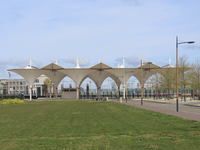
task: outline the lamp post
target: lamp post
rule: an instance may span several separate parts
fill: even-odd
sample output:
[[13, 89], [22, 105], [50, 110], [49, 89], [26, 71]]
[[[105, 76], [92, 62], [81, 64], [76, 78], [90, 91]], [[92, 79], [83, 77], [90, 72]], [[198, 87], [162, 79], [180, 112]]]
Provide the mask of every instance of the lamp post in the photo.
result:
[[176, 91], [177, 95], [176, 107], [177, 105], [176, 109], [177, 113], [179, 111], [178, 106], [179, 91], [178, 90], [178, 45], [181, 44], [186, 44], [184, 43], [191, 44], [196, 42], [194, 41], [182, 42], [178, 42], [178, 36], [176, 36], [176, 82], [177, 80], [176, 84], [177, 82], [176, 89], [177, 93]]
[[91, 97], [91, 80], [90, 82], [90, 99]]
[[127, 71], [126, 69], [125, 78], [126, 90], [126, 104], [127, 102], [127, 89], [128, 91], [127, 84], [127, 73], [132, 73], [134, 71]]
[[8, 73], [9, 75], [9, 82], [8, 86], [9, 84], [8, 89], [9, 95], [10, 97], [10, 79], [11, 75], [9, 71]]
[[141, 59], [141, 105], [143, 105], [143, 82], [142, 75], [143, 77], [142, 72], [142, 67], [143, 63]]
[[[144, 62], [143, 61], [142, 59], [141, 61], [141, 105], [143, 105], [143, 77], [142, 70], [143, 72], [142, 67]], [[151, 62], [147, 62], [149, 65], [153, 63]]]

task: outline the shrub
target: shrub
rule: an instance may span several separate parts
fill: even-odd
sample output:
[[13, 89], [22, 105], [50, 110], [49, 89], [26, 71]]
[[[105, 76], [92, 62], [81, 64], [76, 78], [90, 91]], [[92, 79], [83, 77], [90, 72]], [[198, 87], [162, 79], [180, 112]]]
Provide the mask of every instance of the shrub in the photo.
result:
[[14, 99], [2, 99], [4, 100], [0, 101], [0, 105], [14, 104], [24, 103], [24, 100], [21, 100], [16, 98]]

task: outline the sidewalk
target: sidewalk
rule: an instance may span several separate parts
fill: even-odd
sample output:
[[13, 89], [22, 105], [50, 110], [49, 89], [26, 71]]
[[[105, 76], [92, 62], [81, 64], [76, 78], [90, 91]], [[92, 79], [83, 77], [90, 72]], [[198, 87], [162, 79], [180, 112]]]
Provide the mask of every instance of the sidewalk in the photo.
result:
[[[164, 104], [168, 101], [165, 101], [164, 103], [161, 101], [157, 101], [159, 104], [155, 105], [155, 103], [156, 101], [152, 102], [151, 100], [144, 100], [144, 101], [143, 105], [141, 105], [139, 100], [130, 100], [130, 98], [127, 102], [127, 104], [125, 100], [124, 99], [122, 103], [126, 105], [129, 105], [141, 108], [158, 112], [163, 113], [180, 117], [187, 119], [192, 120], [200, 121], [200, 107], [196, 107], [194, 112], [193, 109], [195, 109], [191, 106], [187, 106], [179, 105], [179, 112], [176, 111], [176, 107], [175, 103], [169, 103], [166, 105]], [[120, 102], [116, 100], [115, 100], [110, 100], [118, 103]]]

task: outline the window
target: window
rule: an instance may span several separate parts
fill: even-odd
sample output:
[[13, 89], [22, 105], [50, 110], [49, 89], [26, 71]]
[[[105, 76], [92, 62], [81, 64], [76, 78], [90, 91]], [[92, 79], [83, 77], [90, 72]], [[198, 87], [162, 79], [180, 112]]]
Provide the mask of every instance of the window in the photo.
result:
[[23, 85], [22, 81], [21, 83], [20, 81], [20, 85]]
[[36, 79], [34, 83], [39, 83], [39, 79]]

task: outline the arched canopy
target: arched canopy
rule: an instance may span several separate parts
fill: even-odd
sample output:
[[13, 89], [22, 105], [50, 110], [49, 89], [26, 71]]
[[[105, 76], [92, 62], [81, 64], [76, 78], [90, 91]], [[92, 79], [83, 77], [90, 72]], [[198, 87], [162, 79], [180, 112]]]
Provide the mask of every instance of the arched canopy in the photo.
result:
[[45, 70], [43, 74], [50, 78], [53, 82], [54, 80], [54, 86], [57, 87], [62, 79], [67, 75], [63, 73], [58, 71]]
[[43, 70], [39, 69], [10, 69], [12, 70], [8, 70], [14, 72], [18, 74], [24, 78], [27, 82], [29, 86], [29, 87], [33, 87], [32, 86], [37, 77], [39, 77], [42, 73], [43, 75]]
[[[89, 68], [65, 68], [54, 63], [51, 63], [41, 68], [18, 69], [14, 69], [8, 70], [16, 73], [20, 75], [28, 82], [29, 86], [33, 86], [32, 85], [36, 78], [42, 74], [46, 75], [47, 76], [52, 80], [54, 81], [56, 87], [65, 76], [69, 76], [75, 83], [78, 88], [84, 80], [88, 77], [95, 83], [98, 88], [100, 87], [103, 82], [107, 77], [111, 77], [116, 83], [118, 86], [121, 84], [125, 85], [128, 80], [131, 76], [133, 76], [139, 80], [140, 83], [141, 81], [141, 76], [143, 80], [143, 84], [147, 81], [149, 77], [150, 77], [157, 72], [160, 72], [165, 69], [169, 69], [170, 68], [166, 68], [160, 67], [150, 62], [143, 65], [137, 68], [113, 68], [101, 62]], [[176, 68], [172, 68], [170, 69], [175, 69]]]

